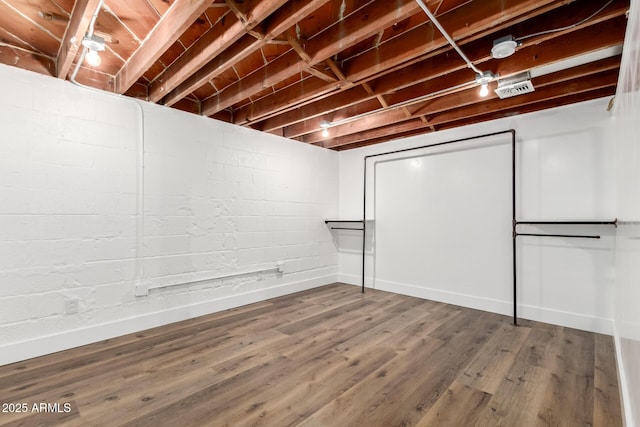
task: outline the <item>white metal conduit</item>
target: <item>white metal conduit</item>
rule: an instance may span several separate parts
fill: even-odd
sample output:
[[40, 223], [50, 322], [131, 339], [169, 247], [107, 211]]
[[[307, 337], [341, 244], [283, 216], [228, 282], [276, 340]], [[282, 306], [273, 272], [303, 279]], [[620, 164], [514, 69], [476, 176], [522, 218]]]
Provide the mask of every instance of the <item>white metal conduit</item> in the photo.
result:
[[446, 31], [439, 22], [433, 14], [423, 2], [422, 0], [416, 0], [417, 3], [425, 13], [433, 24], [435, 25], [442, 35], [446, 38], [449, 43], [457, 52], [461, 57], [473, 71], [477, 74], [481, 75], [484, 73], [474, 65], [464, 53], [450, 35]]
[[178, 281], [174, 283], [138, 283], [135, 288], [134, 296], [147, 296], [152, 289], [162, 289], [171, 287], [201, 284], [221, 280], [257, 274], [259, 280], [263, 279], [262, 274], [267, 273], [271, 273], [280, 274], [284, 273], [283, 266], [280, 262], [274, 267], [265, 268], [247, 271], [235, 272], [224, 275], [213, 276], [189, 281]]
[[[144, 217], [144, 173], [145, 163], [144, 159], [145, 147], [145, 119], [144, 112], [141, 102], [118, 94], [100, 90], [80, 83], [75, 79], [88, 51], [87, 47], [83, 46], [82, 52], [70, 77], [70, 81], [75, 85], [91, 91], [112, 96], [119, 99], [131, 100], [138, 110], [140, 119], [139, 134], [139, 140], [137, 152], [137, 187], [136, 210], [136, 249], [135, 282], [134, 295], [139, 296], [147, 296], [150, 290], [178, 286], [199, 284], [219, 280], [256, 274], [261, 278], [263, 273], [273, 273], [280, 274], [284, 273], [283, 263], [278, 262], [275, 267], [270, 267], [248, 271], [243, 271], [188, 281], [181, 281], [166, 284], [158, 283], [144, 283], [144, 230], [145, 226]], [[90, 23], [87, 36], [93, 36], [95, 25], [99, 12], [105, 0], [101, 0], [98, 5]]]

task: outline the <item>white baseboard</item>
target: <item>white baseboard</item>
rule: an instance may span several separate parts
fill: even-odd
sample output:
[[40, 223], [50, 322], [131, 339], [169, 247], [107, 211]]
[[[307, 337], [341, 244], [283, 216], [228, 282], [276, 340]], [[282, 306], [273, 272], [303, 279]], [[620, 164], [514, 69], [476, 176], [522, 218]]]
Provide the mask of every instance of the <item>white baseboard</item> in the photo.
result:
[[[513, 305], [511, 301], [502, 301], [474, 295], [464, 294], [437, 289], [389, 281], [376, 280], [375, 289], [451, 304], [509, 316], [513, 316]], [[519, 304], [517, 309], [519, 318], [531, 320], [603, 334], [612, 335], [613, 331], [612, 327], [613, 323], [611, 319], [600, 318], [592, 316], [523, 304]], [[343, 283], [355, 285], [361, 285], [361, 279], [358, 275], [338, 274], [338, 280]], [[371, 287], [371, 282], [367, 279], [365, 287]]]
[[618, 382], [621, 400], [621, 408], [624, 419], [624, 425], [627, 427], [633, 427], [638, 425], [634, 421], [634, 417], [632, 409], [633, 407], [633, 401], [632, 403], [627, 378], [627, 373], [622, 352], [622, 345], [618, 328], [615, 322], [613, 324], [615, 352], [616, 352], [616, 361], [618, 378]]
[[398, 293], [405, 295], [466, 307], [499, 314], [512, 315], [512, 303], [470, 295], [452, 292], [431, 288], [390, 281], [376, 280], [376, 284], [375, 288], [379, 290]]
[[32, 358], [132, 333], [237, 307], [289, 294], [314, 288], [336, 282], [335, 274], [251, 291], [244, 293], [156, 312], [148, 313], [138, 316], [66, 331], [60, 333], [0, 346], [0, 366], [21, 361]]

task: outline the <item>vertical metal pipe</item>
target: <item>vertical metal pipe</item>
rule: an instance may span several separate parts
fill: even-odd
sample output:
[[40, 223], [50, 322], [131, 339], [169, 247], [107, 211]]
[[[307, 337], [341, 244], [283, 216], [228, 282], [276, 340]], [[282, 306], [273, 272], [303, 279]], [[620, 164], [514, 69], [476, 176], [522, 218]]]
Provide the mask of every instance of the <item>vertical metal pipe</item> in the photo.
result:
[[515, 130], [511, 130], [512, 139], [511, 144], [512, 142], [512, 259], [513, 265], [512, 269], [513, 273], [513, 322], [514, 326], [517, 326], [517, 270], [516, 247], [516, 240], [517, 236], [516, 229], [516, 187], [516, 145]]
[[366, 252], [365, 254], [366, 246], [366, 207], [367, 179], [367, 160], [368, 156], [364, 156], [364, 168], [363, 199], [363, 215], [362, 219], [363, 223], [362, 238], [362, 294], [365, 292], [365, 266]]

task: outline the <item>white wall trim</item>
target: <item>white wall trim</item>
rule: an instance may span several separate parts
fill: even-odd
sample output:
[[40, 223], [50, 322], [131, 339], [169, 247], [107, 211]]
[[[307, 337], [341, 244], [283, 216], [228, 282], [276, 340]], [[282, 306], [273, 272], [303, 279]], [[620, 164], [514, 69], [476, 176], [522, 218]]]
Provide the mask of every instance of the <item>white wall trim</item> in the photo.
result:
[[336, 282], [336, 275], [328, 275], [271, 287], [253, 290], [249, 292], [228, 296], [217, 299], [155, 312], [72, 330], [28, 340], [0, 346], [0, 366], [105, 340], [148, 329], [173, 323], [225, 310], [262, 301], [273, 298], [318, 287]]
[[[375, 289], [461, 306], [504, 315], [512, 316], [513, 305], [511, 301], [503, 301], [466, 294], [451, 292], [415, 285], [388, 281], [376, 280]], [[613, 319], [608, 319], [529, 305], [518, 304], [518, 317], [520, 318], [572, 328], [609, 335], [613, 334]], [[337, 278], [339, 282], [358, 286], [362, 283], [360, 277], [353, 275], [340, 273]], [[367, 280], [367, 287], [371, 287], [370, 280]]]
[[627, 376], [624, 363], [624, 359], [622, 353], [620, 335], [615, 322], [613, 323], [614, 339], [614, 343], [616, 356], [616, 360], [618, 380], [618, 388], [620, 392], [620, 398], [621, 410], [624, 417], [624, 425], [627, 427], [631, 427], [636, 426], [633, 419], [633, 413], [631, 409], [631, 400], [627, 380]]

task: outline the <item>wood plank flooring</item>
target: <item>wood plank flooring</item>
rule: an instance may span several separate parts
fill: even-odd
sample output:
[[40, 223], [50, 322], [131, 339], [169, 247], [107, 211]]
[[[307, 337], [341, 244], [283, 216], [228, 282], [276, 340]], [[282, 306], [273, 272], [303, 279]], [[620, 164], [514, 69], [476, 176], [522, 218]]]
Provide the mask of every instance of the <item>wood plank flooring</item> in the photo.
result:
[[[335, 284], [10, 365], [0, 367], [0, 426], [292, 426], [622, 426], [612, 337], [523, 320], [520, 327], [512, 326], [508, 317], [369, 289], [362, 295], [357, 287]], [[26, 404], [28, 411], [17, 414], [15, 404]]]

